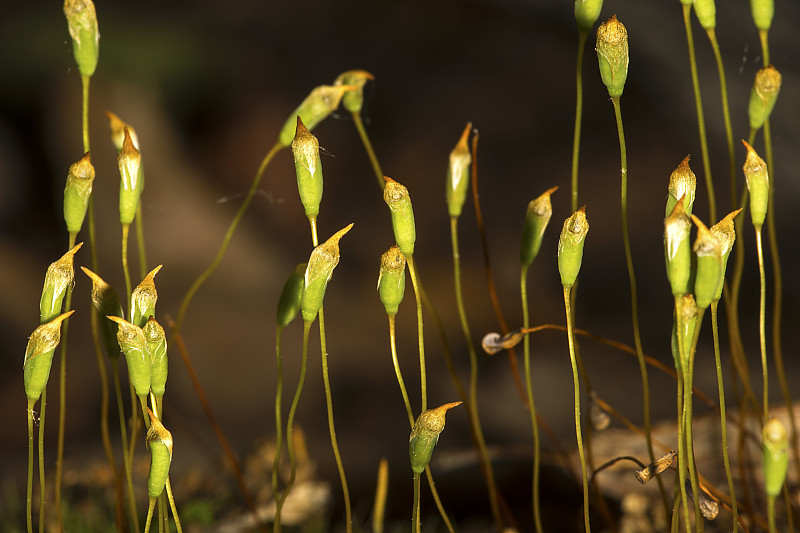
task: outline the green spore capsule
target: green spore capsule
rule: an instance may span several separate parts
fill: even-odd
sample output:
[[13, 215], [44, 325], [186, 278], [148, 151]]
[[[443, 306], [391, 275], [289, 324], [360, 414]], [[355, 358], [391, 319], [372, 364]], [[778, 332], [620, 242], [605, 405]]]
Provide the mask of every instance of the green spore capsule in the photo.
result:
[[622, 96], [627, 75], [629, 60], [628, 39], [626, 27], [614, 15], [597, 29], [596, 49], [602, 81], [606, 85], [610, 98], [618, 98]]
[[311, 253], [305, 273], [300, 307], [304, 322], [314, 322], [322, 305], [327, 285], [340, 258], [339, 240], [353, 227], [353, 223], [340, 230], [323, 243], [315, 248]]
[[138, 397], [146, 397], [150, 390], [152, 365], [146, 350], [146, 339], [141, 328], [119, 317], [108, 315], [108, 319], [118, 324], [117, 340], [127, 362], [130, 380]]
[[347, 71], [339, 75], [334, 82], [334, 86], [339, 86], [346, 85], [354, 88], [344, 93], [342, 103], [349, 112], [356, 114], [360, 113], [363, 106], [363, 88], [367, 81], [375, 79], [372, 74], [364, 70], [356, 70]]
[[698, 229], [697, 237], [693, 246], [693, 250], [697, 259], [694, 292], [697, 309], [706, 309], [714, 301], [723, 280], [722, 271], [721, 244], [706, 226], [696, 217], [692, 215], [692, 219]]
[[421, 474], [430, 462], [434, 448], [437, 442], [439, 437], [445, 426], [445, 417], [448, 410], [461, 404], [463, 402], [458, 402], [448, 403], [436, 408], [425, 411], [417, 418], [410, 436], [409, 445], [409, 455], [412, 469], [415, 474]]
[[39, 400], [48, 380], [54, 352], [60, 341], [61, 333], [61, 324], [75, 311], [69, 311], [58, 316], [52, 320], [36, 328], [30, 337], [27, 343], [23, 365], [23, 371], [24, 387], [29, 403], [34, 403]]
[[153, 316], [150, 316], [142, 330], [146, 341], [145, 348], [150, 361], [151, 367], [150, 390], [157, 399], [162, 398], [165, 392], [165, 386], [168, 374], [167, 339], [164, 329]]
[[382, 177], [386, 183], [383, 193], [384, 200], [390, 209], [393, 229], [395, 240], [404, 255], [408, 257], [413, 255], [416, 237], [414, 213], [409, 193], [406, 187], [386, 176]]
[[558, 266], [563, 288], [571, 288], [575, 283], [581, 267], [585, 239], [589, 229], [589, 225], [585, 213], [585, 205], [565, 220], [559, 240], [558, 247]]
[[789, 440], [786, 428], [778, 419], [772, 418], [765, 425], [762, 431], [762, 446], [765, 486], [767, 495], [774, 497], [779, 495], [786, 477], [788, 465]]
[[710, 231], [720, 244], [721, 260], [722, 268], [721, 273], [722, 281], [714, 297], [714, 301], [718, 301], [722, 296], [726, 271], [727, 262], [734, 245], [736, 236], [735, 230], [734, 219], [743, 209], [738, 209], [726, 215], [720, 222], [711, 227]]
[[446, 200], [450, 217], [460, 217], [469, 187], [470, 179], [470, 172], [471, 156], [468, 144], [468, 136], [473, 126], [468, 122], [457, 144], [450, 154], [446, 182]]
[[771, 64], [757, 71], [753, 86], [751, 90], [748, 109], [750, 128], [756, 130], [762, 127], [773, 111], [782, 83], [782, 76]]
[[381, 257], [381, 261], [378, 282], [378, 290], [380, 299], [385, 308], [387, 315], [392, 316], [397, 314], [399, 306], [403, 299], [405, 287], [405, 276], [406, 260], [398, 245], [392, 245]]
[[680, 332], [684, 346], [686, 359], [680, 359], [679, 354], [677, 319], [673, 323], [672, 338], [671, 342], [672, 354], [676, 365], [676, 369], [682, 370], [688, 367], [688, 360], [690, 350], [694, 335], [697, 319], [697, 308], [693, 294], [684, 294], [680, 299], [678, 303], [678, 312], [680, 313], [682, 322], [682, 328]]
[[769, 31], [774, 15], [774, 0], [750, 0], [751, 12], [755, 25], [759, 31]]
[[318, 139], [306, 128], [299, 115], [297, 116], [296, 133], [291, 145], [295, 165], [298, 189], [299, 193], [306, 215], [309, 219], [317, 217], [323, 193], [323, 176]]
[[715, 0], [693, 0], [694, 10], [698, 20], [703, 28], [706, 30], [711, 30], [715, 29], [716, 23], [716, 11]]
[[139, 148], [138, 136], [134, 128], [115, 114], [109, 111], [104, 111], [105, 114], [109, 121], [110, 130], [112, 143], [117, 151], [118, 153], [122, 148], [125, 136], [125, 129], [127, 129], [134, 147], [138, 150]]
[[158, 297], [154, 281], [154, 277], [161, 269], [163, 265], [159, 265], [150, 271], [131, 294], [130, 311], [131, 323], [139, 327], [144, 327], [148, 319], [155, 314], [155, 309]]
[[85, 267], [80, 267], [83, 271], [92, 281], [91, 300], [95, 311], [102, 320], [99, 321], [100, 330], [104, 346], [109, 357], [113, 358], [117, 358], [121, 351], [117, 339], [118, 323], [104, 319], [108, 316], [123, 317], [124, 313], [117, 294], [115, 290], [99, 276]]
[[124, 131], [124, 139], [122, 147], [118, 155], [118, 163], [121, 179], [119, 193], [119, 201], [120, 221], [122, 225], [129, 225], [133, 222], [139, 203], [144, 183], [143, 171], [141, 163], [141, 155], [134, 145], [127, 127]]
[[307, 268], [307, 263], [300, 263], [292, 272], [284, 285], [278, 302], [276, 315], [277, 319], [277, 325], [280, 327], [285, 327], [293, 321], [299, 311], [303, 289], [304, 279], [304, 275]]
[[163, 425], [152, 411], [148, 409], [151, 423], [147, 433], [146, 440], [150, 449], [151, 455], [151, 462], [148, 477], [148, 494], [151, 499], [158, 498], [164, 490], [169, 474], [173, 452], [173, 439], [171, 434]]
[[99, 36], [98, 25], [94, 3], [90, 0], [64, 0], [63, 10], [68, 23], [68, 29], [72, 41], [74, 57], [82, 76], [91, 77], [95, 71], [98, 59], [99, 43]]
[[669, 217], [679, 199], [684, 197], [684, 210], [687, 216], [692, 215], [693, 204], [695, 200], [696, 184], [696, 176], [689, 166], [689, 161], [690, 157], [687, 155], [670, 175], [668, 186], [668, 195], [665, 214], [665, 217]]
[[527, 207], [521, 240], [520, 251], [520, 259], [522, 267], [529, 267], [538, 254], [541, 246], [544, 233], [552, 215], [552, 206], [550, 197], [559, 187], [552, 187], [530, 202]]
[[743, 167], [750, 198], [750, 209], [752, 221], [755, 227], [760, 228], [764, 223], [768, 207], [769, 191], [769, 181], [766, 163], [747, 142], [742, 141], [748, 151], [745, 163]]
[[67, 230], [71, 234], [77, 234], [81, 229], [88, 206], [96, 173], [90, 158], [90, 153], [86, 152], [84, 156], [77, 162], [72, 164], [69, 169], [64, 192], [64, 200], [63, 209]]
[[350, 85], [329, 86], [325, 85], [316, 87], [290, 115], [284, 124], [279, 134], [279, 143], [283, 146], [289, 146], [295, 136], [296, 130], [296, 117], [300, 117], [307, 128], [312, 130], [338, 107], [344, 93], [356, 88]]
[[581, 32], [588, 32], [598, 19], [603, 4], [603, 0], [575, 0], [574, 10], [574, 14], [578, 28]]
[[664, 243], [667, 275], [673, 296], [679, 296], [690, 292], [690, 281], [692, 276], [690, 239], [691, 227], [691, 222], [684, 209], [685, 202], [679, 200], [675, 205], [671, 213], [664, 221]]
[[61, 313], [62, 303], [69, 287], [71, 287], [74, 281], [74, 256], [82, 246], [82, 243], [78, 243], [58, 260], [50, 264], [46, 272], [43, 287], [42, 294], [40, 298], [40, 323], [45, 323], [50, 321]]

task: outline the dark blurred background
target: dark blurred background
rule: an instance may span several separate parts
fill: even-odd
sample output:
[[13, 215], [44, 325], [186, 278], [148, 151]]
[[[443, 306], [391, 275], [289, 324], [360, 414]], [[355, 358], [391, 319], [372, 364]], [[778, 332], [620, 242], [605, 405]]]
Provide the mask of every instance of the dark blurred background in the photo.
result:
[[[419, 232], [416, 255], [422, 279], [442, 316], [462, 379], [468, 378], [468, 358], [455, 307], [444, 183], [448, 155], [468, 120], [480, 131], [480, 194], [500, 301], [512, 326], [520, 325], [518, 244], [526, 203], [554, 184], [562, 188], [553, 196], [554, 217], [528, 285], [534, 323], [563, 323], [563, 306], [555, 256], [559, 227], [568, 215], [577, 39], [571, 0], [266, 2], [239, 0], [224, 2], [177, 2], [98, 3], [100, 61], [91, 86], [90, 123], [101, 275], [123, 292], [117, 211], [118, 172], [103, 110], [112, 111], [137, 128], [147, 180], [142, 202], [149, 265], [165, 265], [158, 277], [158, 317], [173, 316], [190, 283], [210, 263], [259, 163], [286, 118], [314, 86], [331, 83], [340, 72], [358, 67], [376, 75], [365, 91], [364, 119], [384, 172], [410, 188]], [[46, 266], [65, 251], [67, 237], [60, 209], [67, 166], [81, 157], [80, 82], [60, 5], [18, 1], [0, 8], [0, 313], [0, 396], [3, 422], [0, 451], [4, 481], [24, 491], [25, 405], [20, 369], [27, 337], [38, 324], [37, 303]], [[393, 242], [388, 213], [349, 114], [342, 109], [315, 130], [324, 151], [325, 192], [319, 222], [321, 239], [353, 221], [356, 227], [342, 242], [342, 257], [326, 296], [328, 345], [337, 431], [358, 517], [368, 516], [378, 459], [389, 457], [395, 483], [391, 495], [402, 518], [411, 495], [406, 452], [408, 427], [390, 361], [387, 321], [375, 291], [379, 257]], [[311, 250], [308, 225], [298, 200], [291, 156], [283, 150], [270, 166], [221, 266], [195, 297], [182, 330], [202, 385], [236, 451], [244, 455], [274, 434], [275, 341], [274, 310], [285, 277]], [[629, 211], [644, 350], [670, 366], [671, 297], [663, 268], [662, 223], [668, 175], [688, 153], [698, 180], [695, 214], [707, 221], [708, 207], [682, 16], [679, 2], [606, 1], [600, 21], [616, 13], [630, 33], [630, 70], [622, 102], [629, 162]], [[628, 283], [619, 217], [619, 152], [612, 107], [598, 74], [592, 33], [586, 46], [580, 192], [590, 223], [576, 312], [579, 326], [632, 345]], [[797, 378], [797, 252], [798, 150], [798, 3], [780, 1], [770, 36], [772, 62], [783, 74], [783, 86], [772, 122], [775, 153], [776, 212], [786, 285], [784, 351], [791, 376]], [[78, 270], [69, 340], [66, 457], [99, 456], [99, 374], [88, 334], [89, 280]], [[499, 454], [529, 469], [530, 426], [503, 353], [493, 358], [480, 354], [480, 411], [488, 444]], [[754, 74], [763, 64], [747, 1], [720, 3], [717, 33], [725, 63], [735, 138], [748, 137], [746, 106]], [[533, 377], [539, 411], [569, 449], [573, 447], [571, 375], [565, 336], [551, 332], [534, 337]], [[177, 353], [172, 352], [165, 415], [176, 436], [175, 469], [189, 468], [180, 449], [197, 449], [201, 461], [218, 462], [219, 452]], [[641, 422], [640, 379], [634, 357], [584, 341], [583, 354], [597, 393], [636, 422]], [[706, 34], [693, 20], [719, 214], [730, 212], [729, 174], [716, 68]], [[334, 503], [341, 500], [328, 437], [317, 338], [312, 335], [308, 377], [297, 420], [306, 432], [311, 456], [332, 487]], [[468, 202], [460, 224], [463, 270], [473, 341], [498, 328], [490, 308], [472, 204]], [[745, 225], [748, 254], [741, 318], [753, 370], [758, 371], [757, 274], [750, 218]], [[399, 352], [415, 410], [419, 392], [413, 295], [410, 285], [398, 318]], [[445, 368], [432, 319], [426, 325], [430, 405], [458, 399]], [[453, 411], [436, 453], [471, 449], [465, 412]], [[674, 383], [651, 369], [654, 419], [674, 418]], [[298, 375], [301, 328], [294, 324], [284, 335], [287, 407]], [[696, 383], [716, 397], [710, 334], [703, 334]], [[500, 480], [509, 499], [519, 498], [519, 516], [527, 520], [530, 485], [527, 475]], [[56, 361], [49, 389], [47, 459], [54, 461], [58, 395]], [[447, 495], [444, 500], [477, 501], [470, 512], [489, 517], [481, 494]], [[741, 191], [744, 149], [737, 143], [737, 180]], [[139, 279], [134, 240], [130, 246], [133, 282]], [[79, 253], [75, 266], [90, 264], [87, 248]], [[471, 480], [480, 488], [479, 470], [473, 467]]]

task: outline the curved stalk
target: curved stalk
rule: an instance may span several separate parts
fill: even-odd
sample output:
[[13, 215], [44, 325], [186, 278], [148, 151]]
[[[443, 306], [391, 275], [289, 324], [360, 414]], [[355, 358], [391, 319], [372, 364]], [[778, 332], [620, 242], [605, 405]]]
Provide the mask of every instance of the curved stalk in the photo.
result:
[[736, 209], [738, 194], [737, 192], [735, 152], [729, 105], [726, 79], [723, 62], [714, 28], [710, 28], [706, 30], [714, 55], [717, 67], [720, 85], [720, 90], [724, 124], [725, 128], [729, 159], [731, 209]]
[[575, 118], [573, 142], [571, 181], [571, 212], [577, 211], [578, 207], [578, 175], [582, 118], [583, 98], [582, 68], [585, 45], [588, 35], [588, 31], [579, 31], [578, 52], [576, 70], [576, 95]]
[[413, 255], [407, 255], [406, 258], [415, 294], [417, 313], [418, 345], [420, 370], [421, 396], [421, 412], [427, 411], [427, 383], [424, 344], [423, 323], [421, 289], [418, 280], [415, 263]]
[[351, 115], [355, 126], [366, 152], [381, 190], [384, 188], [385, 184], [382, 171], [362, 121], [360, 113], [351, 112]]

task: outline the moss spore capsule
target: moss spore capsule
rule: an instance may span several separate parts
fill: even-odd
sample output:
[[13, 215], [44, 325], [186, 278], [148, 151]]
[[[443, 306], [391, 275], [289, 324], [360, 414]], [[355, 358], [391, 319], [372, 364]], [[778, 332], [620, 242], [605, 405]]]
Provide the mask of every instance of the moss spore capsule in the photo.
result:
[[460, 217], [469, 187], [470, 179], [470, 172], [471, 156], [468, 144], [468, 138], [472, 127], [471, 123], [468, 123], [455, 147], [451, 152], [449, 158], [449, 163], [447, 171], [446, 188], [446, 201], [448, 208], [449, 217]]
[[581, 267], [585, 239], [589, 229], [589, 225], [585, 213], [585, 205], [565, 220], [559, 240], [558, 247], [558, 266], [563, 288], [571, 288], [575, 283]]
[[395, 240], [404, 255], [408, 257], [413, 255], [416, 237], [414, 213], [409, 193], [406, 187], [386, 176], [384, 176], [385, 185], [383, 193], [384, 200], [390, 209], [393, 229]]
[[734, 245], [736, 236], [735, 230], [734, 219], [743, 209], [737, 209], [727, 215], [719, 222], [710, 228], [711, 232], [720, 244], [722, 270], [721, 271], [722, 282], [718, 288], [717, 292], [713, 301], [717, 301], [721, 298], [724, 286], [727, 262]]
[[[678, 330], [678, 321], [674, 319], [673, 324], [671, 343], [672, 354], [675, 362], [676, 368], [682, 370], [688, 368], [688, 360], [695, 330], [697, 319], [697, 308], [693, 294], [685, 294], [678, 300], [678, 312], [680, 312], [682, 328], [680, 332]], [[681, 335], [685, 350], [684, 359], [680, 358], [679, 342], [678, 335]]]
[[147, 433], [146, 439], [151, 453], [151, 462], [148, 477], [148, 494], [151, 499], [158, 498], [163, 491], [165, 487], [169, 474], [173, 452], [173, 439], [171, 434], [163, 425], [153, 412], [148, 409], [151, 423]]
[[162, 398], [165, 392], [165, 386], [168, 374], [167, 339], [164, 329], [153, 316], [150, 316], [142, 330], [146, 341], [146, 352], [149, 357], [151, 366], [151, 373], [150, 390], [156, 398]]
[[670, 451], [652, 463], [648, 465], [643, 469], [635, 472], [635, 477], [640, 483], [645, 484], [671, 466], [677, 456], [677, 451]]
[[80, 160], [69, 167], [64, 193], [64, 200], [63, 211], [68, 233], [75, 234], [80, 231], [84, 220], [92, 190], [93, 183], [96, 174], [90, 158], [90, 153], [86, 152]]
[[692, 273], [691, 264], [691, 248], [690, 244], [691, 222], [684, 209], [685, 202], [679, 200], [675, 205], [671, 213], [664, 221], [664, 241], [667, 275], [673, 296], [679, 296], [690, 292], [690, 282]]
[[378, 290], [380, 299], [383, 304], [388, 315], [393, 316], [397, 314], [399, 306], [404, 296], [405, 284], [405, 276], [406, 260], [398, 245], [392, 245], [381, 257], [381, 261], [378, 282]]
[[134, 147], [139, 151], [140, 148], [138, 140], [138, 136], [134, 128], [129, 124], [125, 122], [115, 114], [109, 111], [105, 111], [104, 113], [109, 121], [110, 130], [112, 143], [117, 151], [118, 153], [122, 148], [125, 137], [125, 129], [127, 129]]
[[152, 365], [146, 350], [146, 340], [142, 329], [135, 325], [119, 317], [108, 315], [108, 319], [118, 324], [117, 340], [127, 362], [130, 380], [138, 397], [146, 397], [150, 391]]
[[324, 85], [316, 87], [290, 115], [284, 124], [279, 134], [279, 143], [283, 146], [289, 146], [295, 136], [296, 130], [296, 117], [300, 117], [307, 128], [312, 130], [338, 107], [343, 95], [355, 87], [348, 85], [330, 86]]
[[322, 306], [326, 288], [334, 269], [338, 264], [340, 256], [339, 240], [353, 227], [352, 223], [337, 232], [326, 241], [315, 248], [312, 252], [305, 272], [303, 290], [301, 297], [301, 312], [304, 322], [313, 322]]
[[431, 459], [433, 451], [439, 437], [445, 426], [445, 415], [448, 410], [461, 404], [463, 402], [458, 402], [448, 403], [436, 408], [425, 411], [417, 418], [410, 436], [409, 443], [409, 456], [413, 472], [417, 474], [421, 474], [429, 463]]
[[762, 447], [764, 474], [766, 493], [770, 496], [775, 497], [779, 495], [785, 480], [788, 466], [789, 444], [788, 433], [784, 424], [775, 418], [771, 418], [764, 426], [762, 433]]
[[120, 221], [122, 225], [129, 225], [133, 222], [139, 203], [144, 184], [144, 180], [140, 154], [133, 143], [128, 129], [126, 127], [123, 144], [118, 156], [118, 163], [121, 179], [119, 193], [119, 199]]
[[323, 177], [319, 143], [316, 137], [307, 129], [298, 114], [295, 136], [291, 144], [295, 167], [299, 194], [307, 217], [314, 218], [318, 215], [323, 192]]
[[764, 223], [768, 207], [769, 193], [769, 181], [766, 163], [747, 142], [742, 141], [748, 151], [745, 163], [743, 168], [750, 197], [750, 211], [753, 224], [757, 227], [761, 227]]
[[363, 88], [367, 81], [375, 79], [372, 74], [364, 70], [353, 69], [345, 72], [339, 75], [334, 82], [334, 86], [340, 86], [345, 85], [354, 87], [343, 94], [342, 104], [350, 112], [356, 114], [360, 113], [363, 106]]
[[668, 186], [668, 194], [665, 217], [670, 216], [676, 204], [680, 198], [684, 198], [684, 209], [687, 216], [691, 215], [695, 199], [696, 187], [696, 176], [689, 166], [689, 161], [690, 157], [687, 155], [670, 175]]
[[112, 358], [117, 358], [121, 351], [117, 339], [118, 323], [106, 319], [107, 316], [116, 316], [122, 318], [124, 313], [117, 294], [115, 290], [98, 275], [84, 267], [80, 267], [83, 271], [92, 281], [91, 301], [96, 312], [101, 319], [99, 322], [102, 340], [108, 356]]
[[748, 108], [749, 121], [751, 129], [760, 129], [771, 114], [773, 110], [779, 94], [782, 82], [781, 74], [771, 64], [757, 71], [751, 91]]
[[278, 302], [276, 315], [277, 319], [277, 325], [280, 327], [285, 327], [294, 320], [300, 310], [300, 306], [303, 289], [304, 279], [304, 275], [307, 268], [307, 263], [302, 263], [297, 265], [290, 275], [284, 285]]
[[604, 0], [575, 0], [574, 10], [574, 14], [578, 28], [581, 32], [588, 32], [596, 22], [600, 14]]
[[552, 215], [552, 206], [550, 197], [559, 187], [552, 187], [530, 202], [527, 207], [521, 240], [520, 249], [520, 259], [522, 267], [529, 267], [538, 254], [541, 246], [544, 233]]
[[716, 11], [715, 0], [694, 0], [693, 5], [696, 16], [702, 27], [706, 30], [711, 30], [715, 29], [716, 23]]
[[98, 59], [99, 49], [99, 34], [98, 25], [94, 3], [90, 0], [64, 0], [63, 10], [68, 23], [68, 28], [72, 43], [74, 57], [82, 76], [91, 77], [95, 71]]
[[774, 15], [774, 0], [750, 0], [751, 12], [755, 25], [760, 31], [769, 31]]
[[709, 229], [696, 217], [692, 214], [692, 218], [698, 229], [697, 237], [693, 246], [693, 250], [697, 258], [694, 291], [695, 299], [698, 309], [706, 309], [714, 300], [723, 280], [722, 275], [722, 269], [721, 246], [719, 242]]
[[68, 289], [74, 283], [74, 256], [81, 247], [83, 243], [79, 243], [57, 260], [50, 264], [46, 272], [42, 293], [40, 299], [40, 323], [45, 323], [50, 321], [61, 313], [62, 303]]
[[134, 290], [131, 294], [131, 307], [130, 312], [131, 322], [139, 327], [144, 327], [149, 317], [154, 316], [158, 296], [154, 281], [154, 277], [161, 269], [163, 265], [159, 265], [151, 270]]
[[61, 335], [61, 324], [75, 311], [69, 311], [36, 328], [30, 337], [27, 344], [23, 364], [23, 378], [26, 395], [29, 402], [37, 402], [48, 381], [54, 352], [60, 341]]
[[611, 98], [618, 98], [622, 95], [627, 76], [629, 57], [627, 30], [623, 24], [617, 20], [616, 15], [612, 15], [612, 17], [598, 28], [596, 49], [601, 76]]

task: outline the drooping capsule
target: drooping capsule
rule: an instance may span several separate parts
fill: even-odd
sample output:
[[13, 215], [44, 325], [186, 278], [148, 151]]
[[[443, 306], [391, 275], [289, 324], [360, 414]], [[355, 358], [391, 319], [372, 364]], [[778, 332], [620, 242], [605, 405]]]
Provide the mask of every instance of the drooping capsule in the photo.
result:
[[331, 86], [323, 85], [315, 88], [291, 114], [284, 124], [279, 134], [279, 143], [283, 146], [289, 146], [295, 136], [296, 131], [297, 117], [299, 116], [308, 129], [312, 130], [323, 120], [338, 108], [343, 95], [355, 87], [348, 85]]
[[340, 86], [345, 85], [354, 87], [343, 94], [342, 104], [350, 112], [356, 114], [360, 113], [363, 106], [363, 88], [367, 81], [375, 79], [372, 74], [364, 70], [355, 69], [344, 72], [338, 76], [334, 82], [334, 86]]

